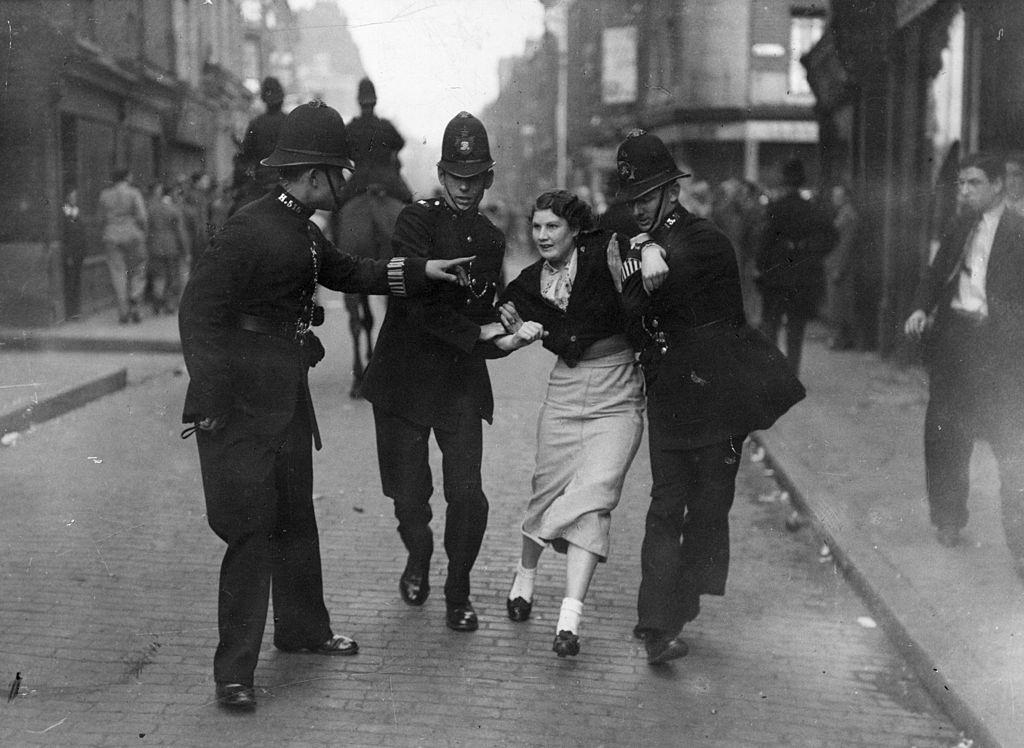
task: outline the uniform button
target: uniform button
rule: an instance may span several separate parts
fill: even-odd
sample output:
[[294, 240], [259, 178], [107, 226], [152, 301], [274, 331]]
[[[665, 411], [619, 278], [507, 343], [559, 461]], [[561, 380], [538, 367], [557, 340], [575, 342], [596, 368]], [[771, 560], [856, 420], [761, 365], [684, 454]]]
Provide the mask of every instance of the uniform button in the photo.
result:
[[659, 320], [656, 318], [652, 320], [651, 325], [654, 329], [659, 327]]
[[576, 342], [577, 340], [577, 336], [575, 335], [571, 335], [569, 339], [571, 343], [572, 342]]

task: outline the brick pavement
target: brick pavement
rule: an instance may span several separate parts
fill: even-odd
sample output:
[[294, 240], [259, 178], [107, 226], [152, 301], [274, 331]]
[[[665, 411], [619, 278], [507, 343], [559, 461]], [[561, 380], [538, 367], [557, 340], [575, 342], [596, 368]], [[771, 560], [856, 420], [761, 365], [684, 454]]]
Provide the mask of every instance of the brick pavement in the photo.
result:
[[445, 629], [440, 594], [418, 610], [400, 603], [395, 585], [404, 560], [388, 502], [379, 495], [370, 408], [348, 399], [341, 313], [331, 309], [327, 339], [331, 357], [314, 371], [314, 390], [327, 448], [317, 456], [317, 495], [328, 602], [337, 631], [358, 637], [361, 655], [340, 660], [276, 653], [267, 638], [257, 676], [260, 704], [255, 716], [225, 715], [213, 706], [210, 661], [215, 642], [216, 579], [222, 546], [205, 524], [194, 444], [177, 438], [184, 379], [168, 373], [39, 427], [0, 455], [4, 602], [0, 606], [0, 675], [23, 674], [22, 696], [0, 706], [0, 740], [9, 745], [640, 745], [840, 745], [952, 746], [957, 733], [901, 665], [881, 631], [857, 624], [867, 610], [830, 566], [816, 561], [817, 543], [807, 530], [792, 536], [781, 529], [785, 507], [755, 501], [771, 487], [757, 470], [745, 469], [734, 515], [734, 561], [728, 596], [710, 601], [688, 635], [692, 654], [669, 668], [650, 669], [631, 636], [649, 466], [642, 448], [615, 519], [612, 555], [595, 578], [582, 631], [583, 651], [577, 659], [559, 660], [549, 650], [561, 591], [562, 559], [551, 554], [542, 559], [534, 619], [523, 625], [506, 620], [503, 601], [518, 548], [517, 522], [529, 485], [536, 413], [551, 358], [535, 348], [493, 366], [498, 401], [497, 424], [487, 431], [485, 484], [492, 504], [490, 526], [473, 580], [482, 629], [468, 636]]

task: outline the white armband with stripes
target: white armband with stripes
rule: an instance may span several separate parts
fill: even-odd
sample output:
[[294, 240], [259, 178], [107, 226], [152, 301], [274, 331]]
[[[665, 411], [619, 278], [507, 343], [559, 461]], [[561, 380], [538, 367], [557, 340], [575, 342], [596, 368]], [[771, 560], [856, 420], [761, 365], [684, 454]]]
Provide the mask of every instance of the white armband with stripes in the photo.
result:
[[397, 296], [407, 296], [405, 273], [405, 257], [394, 257], [387, 263], [387, 277], [390, 294]]

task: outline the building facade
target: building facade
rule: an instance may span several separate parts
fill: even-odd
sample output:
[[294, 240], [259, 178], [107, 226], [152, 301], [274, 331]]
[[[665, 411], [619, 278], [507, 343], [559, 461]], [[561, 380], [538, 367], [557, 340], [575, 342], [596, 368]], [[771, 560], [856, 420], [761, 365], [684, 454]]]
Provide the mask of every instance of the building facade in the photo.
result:
[[[827, 22], [828, 2], [778, 0], [648, 0], [626, 3], [615, 0], [541, 0], [547, 8], [548, 44], [543, 42], [526, 57], [510, 62], [494, 112], [513, 115], [522, 136], [512, 141], [517, 164], [546, 158], [548, 162], [529, 167], [538, 174], [538, 182], [521, 190], [532, 194], [563, 173], [566, 187], [586, 188], [598, 205], [615, 190], [615, 147], [630, 129], [640, 126], [660, 136], [697, 181], [715, 185], [728, 178], [746, 178], [772, 185], [779, 181], [782, 163], [797, 156], [806, 160], [812, 177], [816, 172], [818, 128], [813, 97], [801, 58], [821, 37]], [[551, 142], [551, 149], [536, 147]]]
[[82, 271], [82, 311], [86, 313], [111, 305], [112, 293], [102, 251], [96, 210], [98, 196], [116, 167], [129, 168], [139, 186], [204, 170], [220, 181], [229, 180], [233, 155], [251, 112], [252, 95], [245, 85], [244, 41], [252, 26], [246, 26], [239, 1], [202, 3], [186, 0], [48, 0], [16, 1], [0, 0], [0, 16], [10, 28], [10, 46], [0, 63], [6, 86], [0, 91], [0, 154], [8, 168], [0, 187], [0, 311], [1, 325], [48, 325], [64, 319], [61, 267], [61, 204], [70, 187], [77, 188], [89, 248]]
[[860, 203], [863, 231], [862, 243], [874, 268], [878, 295], [878, 338], [883, 355], [911, 354], [900, 332], [921, 272], [929, 260], [946, 221], [956, 213], [956, 164], [963, 155], [980, 150], [997, 152], [1024, 149], [1024, 18], [1017, 0], [834, 0], [826, 33], [805, 59], [816, 98], [821, 137], [820, 154], [825, 179], [851, 183]]

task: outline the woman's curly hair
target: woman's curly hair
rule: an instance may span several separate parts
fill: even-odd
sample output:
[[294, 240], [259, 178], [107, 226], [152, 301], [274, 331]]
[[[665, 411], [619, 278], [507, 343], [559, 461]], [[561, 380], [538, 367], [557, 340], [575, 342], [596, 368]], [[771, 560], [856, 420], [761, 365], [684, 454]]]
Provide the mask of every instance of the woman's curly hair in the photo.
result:
[[592, 209], [586, 202], [571, 192], [564, 190], [551, 190], [540, 194], [536, 199], [530, 213], [530, 219], [539, 210], [551, 210], [556, 216], [565, 219], [571, 229], [585, 232], [591, 230], [594, 224]]

